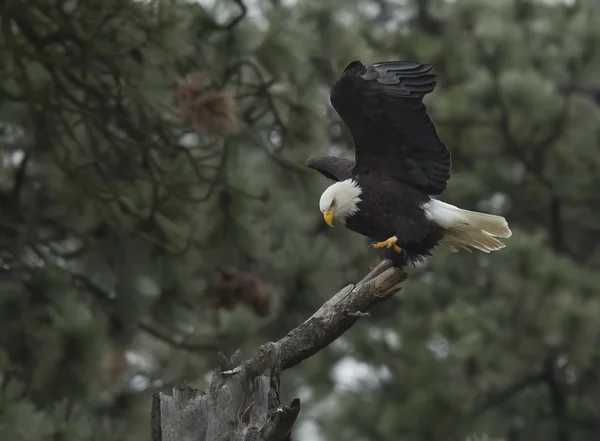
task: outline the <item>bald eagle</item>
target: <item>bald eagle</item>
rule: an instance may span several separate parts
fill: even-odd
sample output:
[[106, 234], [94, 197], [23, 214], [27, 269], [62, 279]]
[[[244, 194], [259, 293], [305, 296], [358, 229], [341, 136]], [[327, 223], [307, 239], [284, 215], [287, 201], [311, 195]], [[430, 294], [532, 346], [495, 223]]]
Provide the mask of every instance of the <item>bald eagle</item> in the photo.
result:
[[433, 66], [409, 61], [392, 61], [366, 65], [354, 60], [346, 68], [331, 90], [330, 101], [351, 134], [355, 148], [355, 161], [331, 156], [317, 156], [309, 159], [306, 165], [335, 182], [322, 193], [319, 203], [320, 210], [330, 227], [336, 218], [349, 229], [370, 239], [370, 246], [380, 250], [383, 257], [391, 260], [394, 266], [403, 267], [407, 264], [422, 261], [435, 247], [442, 246], [455, 250], [471, 247], [488, 253], [505, 247], [497, 238], [509, 238], [512, 233], [503, 217], [461, 209], [431, 197], [443, 194], [451, 173], [451, 157], [447, 148], [439, 138], [422, 98], [435, 89], [437, 77], [430, 72]]

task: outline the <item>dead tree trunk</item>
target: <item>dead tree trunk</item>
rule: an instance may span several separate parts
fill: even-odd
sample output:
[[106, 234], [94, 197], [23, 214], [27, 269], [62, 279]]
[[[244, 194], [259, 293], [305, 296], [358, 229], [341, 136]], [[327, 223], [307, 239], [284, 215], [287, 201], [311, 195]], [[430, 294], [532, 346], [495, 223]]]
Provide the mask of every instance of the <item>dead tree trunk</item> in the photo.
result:
[[294, 399], [289, 406], [282, 406], [279, 396], [280, 373], [308, 358], [327, 346], [347, 330], [374, 305], [400, 291], [398, 284], [406, 279], [406, 274], [397, 268], [390, 268], [390, 261], [383, 261], [358, 284], [345, 287], [324, 304], [316, 313], [277, 342], [263, 345], [256, 356], [246, 361], [242, 361], [239, 351], [223, 363], [214, 375], [206, 393], [186, 386], [174, 388], [172, 397], [161, 393], [154, 393], [151, 420], [153, 441], [284, 441], [290, 439], [291, 430], [300, 410], [300, 399]]

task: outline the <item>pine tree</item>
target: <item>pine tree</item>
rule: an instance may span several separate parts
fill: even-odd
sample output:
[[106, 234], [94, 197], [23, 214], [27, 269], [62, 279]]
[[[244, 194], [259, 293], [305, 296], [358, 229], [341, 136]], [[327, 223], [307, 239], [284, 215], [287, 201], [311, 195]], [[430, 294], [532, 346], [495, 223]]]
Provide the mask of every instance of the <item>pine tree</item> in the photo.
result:
[[403, 295], [385, 304], [367, 329], [357, 327], [346, 334], [339, 353], [372, 367], [367, 382], [331, 393], [328, 388], [314, 398], [313, 404], [327, 397], [332, 404], [314, 410], [328, 439], [433, 440], [463, 439], [473, 433], [509, 440], [593, 440], [598, 427], [598, 410], [593, 398], [599, 385], [596, 377], [598, 323], [597, 310], [598, 212], [594, 195], [598, 173], [599, 102], [596, 95], [600, 54], [597, 6], [590, 2], [558, 3], [527, 1], [500, 2], [479, 0], [451, 2], [412, 2], [399, 14], [382, 18], [379, 26], [364, 23], [361, 36], [376, 56], [358, 49], [350, 59], [410, 59], [434, 64], [439, 81], [435, 92], [425, 100], [437, 128], [453, 155], [453, 176], [443, 200], [461, 206], [505, 215], [514, 232], [505, 250], [490, 255], [441, 252], [410, 273]]
[[[46, 440], [147, 439], [150, 393], [186, 381], [202, 389], [220, 351], [254, 351], [259, 343], [279, 338], [315, 311], [332, 292], [359, 279], [377, 259], [364, 240], [342, 228], [328, 229], [317, 209], [318, 197], [329, 181], [302, 166], [312, 154], [354, 155], [349, 135], [328, 103], [329, 88], [350, 60], [410, 59], [433, 64], [439, 79], [436, 91], [424, 101], [453, 157], [453, 176], [443, 200], [459, 206], [505, 214], [514, 232], [505, 250], [489, 255], [441, 252], [411, 272], [402, 294], [384, 304], [327, 349], [283, 375], [284, 395], [303, 397], [302, 421], [315, 421], [324, 439], [462, 439], [484, 433], [507, 440], [589, 440], [597, 429], [597, 299], [597, 184], [599, 16], [594, 2], [549, 3], [530, 0], [328, 1], [285, 2], [261, 0], [257, 9], [241, 0], [194, 3], [173, 0], [55, 1], [2, 2], [0, 134], [0, 439]], [[351, 362], [370, 369], [365, 381], [340, 387], [336, 373]]]
[[183, 1], [37, 1], [2, 3], [2, 62], [0, 168], [1, 343], [0, 362], [1, 395], [0, 438], [39, 441], [45, 439], [148, 439], [148, 405], [152, 391], [185, 381], [203, 381], [204, 374], [215, 366], [218, 350], [251, 347], [280, 334], [310, 313], [353, 267], [352, 256], [331, 244], [315, 204], [321, 184], [302, 164], [307, 156], [329, 143], [322, 102], [323, 92], [306, 57], [318, 43], [298, 22], [290, 29], [283, 25], [287, 8], [275, 5], [266, 13], [274, 24], [266, 28], [250, 18], [244, 2], [220, 2], [213, 8]]

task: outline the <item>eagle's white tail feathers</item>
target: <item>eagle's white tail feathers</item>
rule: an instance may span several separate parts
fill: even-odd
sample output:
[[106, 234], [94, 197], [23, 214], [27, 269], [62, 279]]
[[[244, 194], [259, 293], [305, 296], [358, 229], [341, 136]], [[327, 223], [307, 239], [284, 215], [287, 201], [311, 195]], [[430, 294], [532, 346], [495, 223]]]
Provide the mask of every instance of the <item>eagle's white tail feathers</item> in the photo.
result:
[[461, 209], [452, 205], [432, 199], [423, 206], [428, 217], [447, 231], [439, 244], [455, 251], [461, 248], [471, 247], [487, 253], [501, 249], [506, 245], [496, 238], [509, 238], [512, 234], [504, 217]]

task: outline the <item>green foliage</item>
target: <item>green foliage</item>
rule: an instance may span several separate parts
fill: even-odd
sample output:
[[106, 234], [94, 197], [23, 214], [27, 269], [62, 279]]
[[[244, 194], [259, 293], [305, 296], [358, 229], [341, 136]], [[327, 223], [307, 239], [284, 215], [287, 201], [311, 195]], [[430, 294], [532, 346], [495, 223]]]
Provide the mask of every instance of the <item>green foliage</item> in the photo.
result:
[[[599, 409], [590, 404], [586, 390], [595, 389], [597, 322], [596, 232], [597, 205], [592, 203], [597, 172], [599, 121], [595, 80], [589, 80], [588, 72], [599, 72], [600, 50], [596, 25], [598, 11], [579, 3], [572, 7], [531, 2], [459, 1], [431, 7], [429, 19], [440, 18], [440, 36], [425, 29], [423, 15], [407, 16], [400, 32], [392, 31], [373, 45], [380, 51], [378, 58], [417, 59], [435, 64], [440, 79], [435, 93], [425, 100], [441, 135], [453, 153], [453, 178], [443, 199], [458, 205], [505, 214], [514, 232], [505, 250], [489, 255], [439, 252], [422, 267], [412, 271], [403, 296], [372, 319], [379, 326], [394, 330], [402, 342], [400, 350], [376, 343], [368, 333], [353, 330], [345, 336], [353, 341], [353, 356], [376, 367], [383, 363], [393, 375], [379, 390], [357, 393], [355, 401], [341, 391], [339, 418], [331, 423], [329, 414], [320, 417], [328, 435], [334, 437], [343, 421], [354, 421], [349, 438], [398, 439], [461, 439], [473, 432], [509, 439], [589, 439]], [[365, 408], [372, 402], [386, 411], [375, 419]]]
[[[249, 354], [262, 342], [276, 339], [304, 320], [339, 288], [360, 278], [377, 259], [364, 240], [340, 226], [330, 230], [323, 222], [316, 203], [329, 181], [303, 166], [309, 155], [331, 153], [352, 158], [351, 145], [328, 101], [329, 86], [351, 60], [411, 59], [434, 64], [440, 81], [425, 103], [453, 157], [453, 176], [443, 199], [458, 206], [506, 215], [514, 234], [503, 251], [491, 254], [442, 251], [411, 272], [402, 292], [379, 307], [335, 343], [284, 376], [284, 393], [304, 399], [297, 437], [302, 438], [303, 422], [314, 422], [322, 439], [423, 440], [589, 440], [598, 428], [598, 348], [598, 202], [595, 189], [600, 188], [599, 13], [592, 1], [566, 2], [476, 0], [409, 2], [354, 0], [287, 2], [261, 0], [243, 14], [236, 1], [36, 1], [3, 3], [0, 48], [0, 439], [60, 440], [148, 439], [149, 394], [187, 381], [202, 389], [219, 350], [229, 354], [238, 347]], [[240, 268], [259, 280], [253, 299], [269, 292], [269, 312], [262, 316], [238, 298], [232, 310], [214, 312], [215, 300], [225, 301], [214, 281], [219, 268]], [[198, 101], [189, 109], [174, 99], [184, 94]]]

